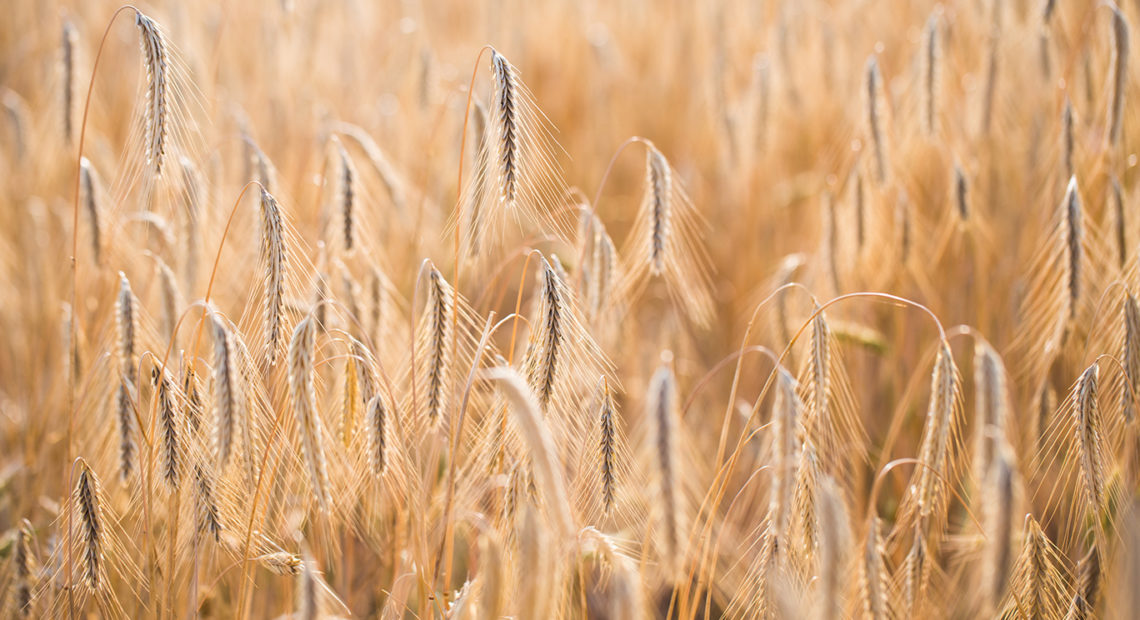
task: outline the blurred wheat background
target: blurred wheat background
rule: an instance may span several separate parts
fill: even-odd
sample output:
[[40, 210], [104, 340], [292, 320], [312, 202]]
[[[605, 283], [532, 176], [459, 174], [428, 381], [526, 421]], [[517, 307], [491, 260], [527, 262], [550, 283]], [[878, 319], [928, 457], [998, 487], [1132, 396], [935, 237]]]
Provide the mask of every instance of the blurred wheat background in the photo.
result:
[[1140, 610], [1140, 351], [1137, 66], [1129, 47], [1140, 4], [1058, 0], [606, 2], [463, 2], [271, 0], [227, 3], [157, 1], [123, 8], [104, 2], [7, 2], [0, 25], [0, 564], [0, 612], [11, 617], [711, 618], [1130, 618]]

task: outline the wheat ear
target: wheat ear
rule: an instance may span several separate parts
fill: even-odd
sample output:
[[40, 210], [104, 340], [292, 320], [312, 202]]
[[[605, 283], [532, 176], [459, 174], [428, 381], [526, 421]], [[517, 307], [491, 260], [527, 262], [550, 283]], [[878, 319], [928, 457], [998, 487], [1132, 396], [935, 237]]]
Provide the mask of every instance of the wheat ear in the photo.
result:
[[986, 600], [989, 606], [987, 613], [996, 610], [1004, 595], [1012, 561], [1013, 507], [1016, 473], [1007, 450], [1003, 448], [995, 450], [982, 493], [984, 524], [987, 541], [982, 569], [982, 582], [985, 586]]
[[30, 523], [24, 518], [16, 532], [14, 547], [12, 554], [13, 564], [13, 605], [16, 618], [26, 618], [30, 616], [34, 608], [33, 600], [35, 581], [34, 571], [36, 562], [33, 535], [33, 529]]
[[318, 596], [319, 583], [315, 568], [315, 561], [310, 557], [306, 556], [301, 562], [297, 588], [298, 596], [297, 612], [294, 617], [300, 620], [318, 620], [321, 616], [320, 602]]
[[1061, 139], [1063, 174], [1065, 179], [1071, 178], [1075, 175], [1074, 160], [1074, 114], [1070, 98], [1066, 97], [1062, 110], [1061, 129]]
[[294, 331], [288, 353], [290, 394], [297, 419], [305, 459], [313, 492], [321, 509], [326, 512], [330, 506], [329, 486], [326, 460], [322, 442], [322, 427], [315, 393], [313, 360], [316, 330], [314, 319], [310, 316], [301, 321]]
[[220, 468], [223, 472], [231, 456], [236, 418], [238, 391], [234, 350], [230, 332], [221, 316], [213, 315], [214, 357], [214, 371], [215, 405], [216, 409], [214, 435], [214, 446]]
[[433, 265], [429, 274], [428, 291], [426, 311], [427, 349], [427, 409], [429, 421], [433, 424], [438, 422], [446, 405], [448, 386], [448, 373], [451, 365], [453, 320], [456, 310], [455, 293], [439, 271]]
[[386, 454], [387, 442], [387, 412], [381, 395], [377, 394], [370, 399], [367, 404], [367, 418], [370, 462], [374, 476], [379, 476], [383, 474], [387, 464]]
[[145, 142], [147, 162], [156, 176], [162, 174], [168, 129], [167, 115], [169, 78], [169, 60], [165, 37], [155, 21], [140, 12], [136, 12], [136, 24], [140, 33], [140, 46], [142, 50], [147, 77], [147, 89], [145, 123]]
[[922, 105], [924, 130], [928, 136], [933, 135], [936, 127], [937, 117], [939, 58], [940, 54], [938, 32], [938, 15], [932, 15], [927, 22], [924, 33], [922, 59], [922, 74], [923, 98]]
[[870, 620], [887, 620], [889, 616], [888, 575], [884, 559], [885, 555], [885, 545], [882, 537], [880, 521], [877, 516], [871, 516], [868, 520], [868, 526], [862, 552], [863, 569], [861, 573], [861, 584], [862, 606], [864, 617]]
[[819, 584], [818, 617], [825, 620], [842, 616], [844, 605], [842, 598], [850, 538], [846, 508], [839, 488], [833, 479], [824, 477], [819, 483], [816, 500], [819, 538]]
[[79, 514], [81, 543], [83, 562], [82, 574], [84, 583], [91, 592], [100, 592], [106, 585], [106, 579], [103, 554], [103, 549], [105, 545], [99, 481], [86, 462], [81, 459], [79, 475], [73, 495], [75, 507]]
[[266, 342], [266, 357], [269, 364], [273, 365], [276, 361], [282, 328], [285, 280], [287, 265], [287, 257], [282, 218], [278, 201], [262, 187], [260, 202], [260, 218], [261, 238], [260, 249], [264, 272], [265, 297], [263, 311], [263, 320]]
[[647, 415], [652, 422], [656, 463], [658, 471], [658, 493], [662, 526], [663, 559], [671, 578], [677, 576], [684, 560], [681, 544], [682, 530], [680, 492], [678, 476], [677, 427], [677, 400], [675, 380], [672, 372], [667, 365], [661, 365], [649, 381]]
[[607, 381], [603, 377], [603, 383], [601, 390], [599, 417], [600, 442], [603, 507], [605, 515], [611, 515], [615, 502], [616, 473], [615, 464], [616, 440], [615, 427], [615, 412], [612, 394]]
[[561, 534], [565, 535], [573, 531], [571, 506], [566, 491], [561, 467], [556, 461], [558, 452], [549, 428], [542, 414], [534, 393], [514, 370], [502, 366], [487, 370], [487, 377], [497, 382], [510, 404], [516, 421], [529, 448], [531, 458], [542, 489], [545, 501], [551, 513], [551, 517], [561, 528]]
[[1068, 318], [1073, 321], [1076, 317], [1081, 294], [1082, 267], [1082, 209], [1077, 186], [1076, 178], [1072, 177], [1069, 182], [1064, 200], [1061, 206], [1063, 213], [1062, 233], [1066, 252], [1066, 263], [1068, 294]]
[[1103, 483], [1105, 479], [1100, 413], [1097, 395], [1098, 387], [1099, 367], [1095, 362], [1085, 370], [1074, 385], [1070, 399], [1071, 416], [1078, 454], [1082, 495], [1090, 515], [1099, 515], [1105, 493]]
[[101, 243], [100, 220], [96, 190], [95, 173], [90, 162], [86, 157], [82, 157], [80, 162], [81, 188], [83, 198], [84, 210], [87, 214], [91, 229], [91, 244], [95, 265], [101, 265]]
[[881, 104], [882, 77], [876, 56], [872, 56], [867, 60], [866, 75], [867, 116], [869, 135], [873, 153], [875, 174], [877, 182], [881, 184], [886, 182], [888, 174], [887, 151], [884, 132]]
[[345, 252], [351, 252], [354, 247], [355, 230], [354, 217], [354, 203], [355, 191], [354, 174], [347, 151], [338, 141], [337, 148], [341, 166], [340, 185], [340, 197], [343, 232], [343, 240]]
[[214, 492], [214, 482], [206, 466], [202, 465], [194, 465], [194, 494], [197, 511], [197, 531], [209, 534], [216, 542], [220, 542], [223, 529], [220, 517], [220, 512]]
[[116, 322], [118, 341], [119, 382], [116, 392], [116, 406], [119, 425], [120, 443], [120, 475], [123, 480], [128, 479], [133, 470], [136, 450], [134, 406], [131, 394], [136, 387], [136, 377], [137, 373], [135, 349], [136, 315], [134, 298], [129, 282], [124, 274], [120, 272], [120, 288], [117, 300]]
[[769, 510], [770, 526], [776, 539], [781, 538], [787, 530], [788, 519], [792, 505], [798, 455], [797, 435], [800, 431], [803, 404], [797, 392], [798, 386], [794, 376], [781, 366], [778, 371], [775, 400], [773, 405], [772, 454], [773, 477]]
[[545, 257], [541, 257], [542, 266], [540, 300], [540, 314], [541, 322], [536, 338], [535, 362], [532, 370], [530, 383], [538, 399], [539, 404], [543, 411], [547, 410], [554, 396], [560, 353], [566, 328], [564, 323], [568, 309], [562, 282], [558, 274]]
[[181, 449], [177, 417], [178, 407], [176, 400], [174, 381], [167, 371], [155, 368], [156, 378], [156, 397], [158, 401], [158, 410], [160, 426], [162, 437], [162, 477], [171, 493], [176, 493], [179, 488], [181, 475]]
[[75, 79], [76, 47], [78, 43], [78, 34], [73, 22], [64, 19], [61, 31], [61, 70], [62, 92], [61, 102], [62, 107], [63, 132], [65, 141], [70, 144], [74, 140]]
[[1127, 84], [1128, 68], [1128, 58], [1130, 47], [1130, 38], [1129, 29], [1122, 11], [1116, 5], [1112, 5], [1112, 17], [1113, 43], [1111, 91], [1107, 116], [1107, 138], [1110, 148], [1119, 145], [1124, 112], [1124, 101]]
[[492, 64], [495, 86], [495, 113], [497, 121], [494, 125], [498, 132], [496, 137], [499, 190], [499, 197], [503, 205], [510, 207], [514, 205], [518, 191], [521, 160], [520, 153], [521, 139], [520, 135], [521, 127], [519, 116], [520, 106], [516, 71], [506, 58], [496, 51], [492, 51]]
[[1109, 203], [1108, 210], [1112, 216], [1114, 239], [1116, 244], [1118, 267], [1123, 270], [1126, 265], [1128, 255], [1127, 226], [1128, 221], [1126, 217], [1123, 191], [1118, 178], [1114, 175], [1111, 180], [1108, 196]]

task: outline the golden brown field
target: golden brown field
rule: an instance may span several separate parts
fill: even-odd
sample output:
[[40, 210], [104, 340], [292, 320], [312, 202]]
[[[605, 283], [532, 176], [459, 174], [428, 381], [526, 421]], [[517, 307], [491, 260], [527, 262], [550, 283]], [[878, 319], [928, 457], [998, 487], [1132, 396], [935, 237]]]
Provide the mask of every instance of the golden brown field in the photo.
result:
[[0, 22], [0, 614], [15, 618], [978, 618], [1130, 618], [1140, 612], [1140, 217], [1138, 74], [1130, 43], [1140, 2], [1032, 0], [728, 0], [704, 2], [293, 0], [115, 3], [12, 0]]

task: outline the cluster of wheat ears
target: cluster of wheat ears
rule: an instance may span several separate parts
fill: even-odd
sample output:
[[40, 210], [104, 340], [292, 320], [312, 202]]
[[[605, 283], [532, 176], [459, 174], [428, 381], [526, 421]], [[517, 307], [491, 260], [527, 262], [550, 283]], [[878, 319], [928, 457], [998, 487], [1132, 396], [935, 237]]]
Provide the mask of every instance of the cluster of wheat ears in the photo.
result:
[[955, 617], [1050, 618], [1130, 617], [1140, 611], [1140, 220], [1137, 166], [1130, 25], [1140, 20], [1140, 3], [991, 0], [924, 2], [527, 3], [504, 0], [489, 5], [294, 1], [148, 7], [13, 2], [1, 27], [0, 202], [0, 607], [10, 617], [440, 618]]

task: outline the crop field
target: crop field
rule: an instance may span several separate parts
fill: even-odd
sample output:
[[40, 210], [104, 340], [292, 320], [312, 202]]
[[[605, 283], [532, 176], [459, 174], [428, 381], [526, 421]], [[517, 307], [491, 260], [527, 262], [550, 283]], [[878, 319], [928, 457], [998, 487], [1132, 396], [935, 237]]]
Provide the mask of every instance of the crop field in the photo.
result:
[[122, 6], [102, 0], [8, 0], [0, 21], [0, 618], [708, 619], [1133, 618], [1140, 613], [1140, 181], [1140, 62], [1131, 51], [1140, 4], [1131, 0], [622, 0], [343, 0], [155, 1]]

